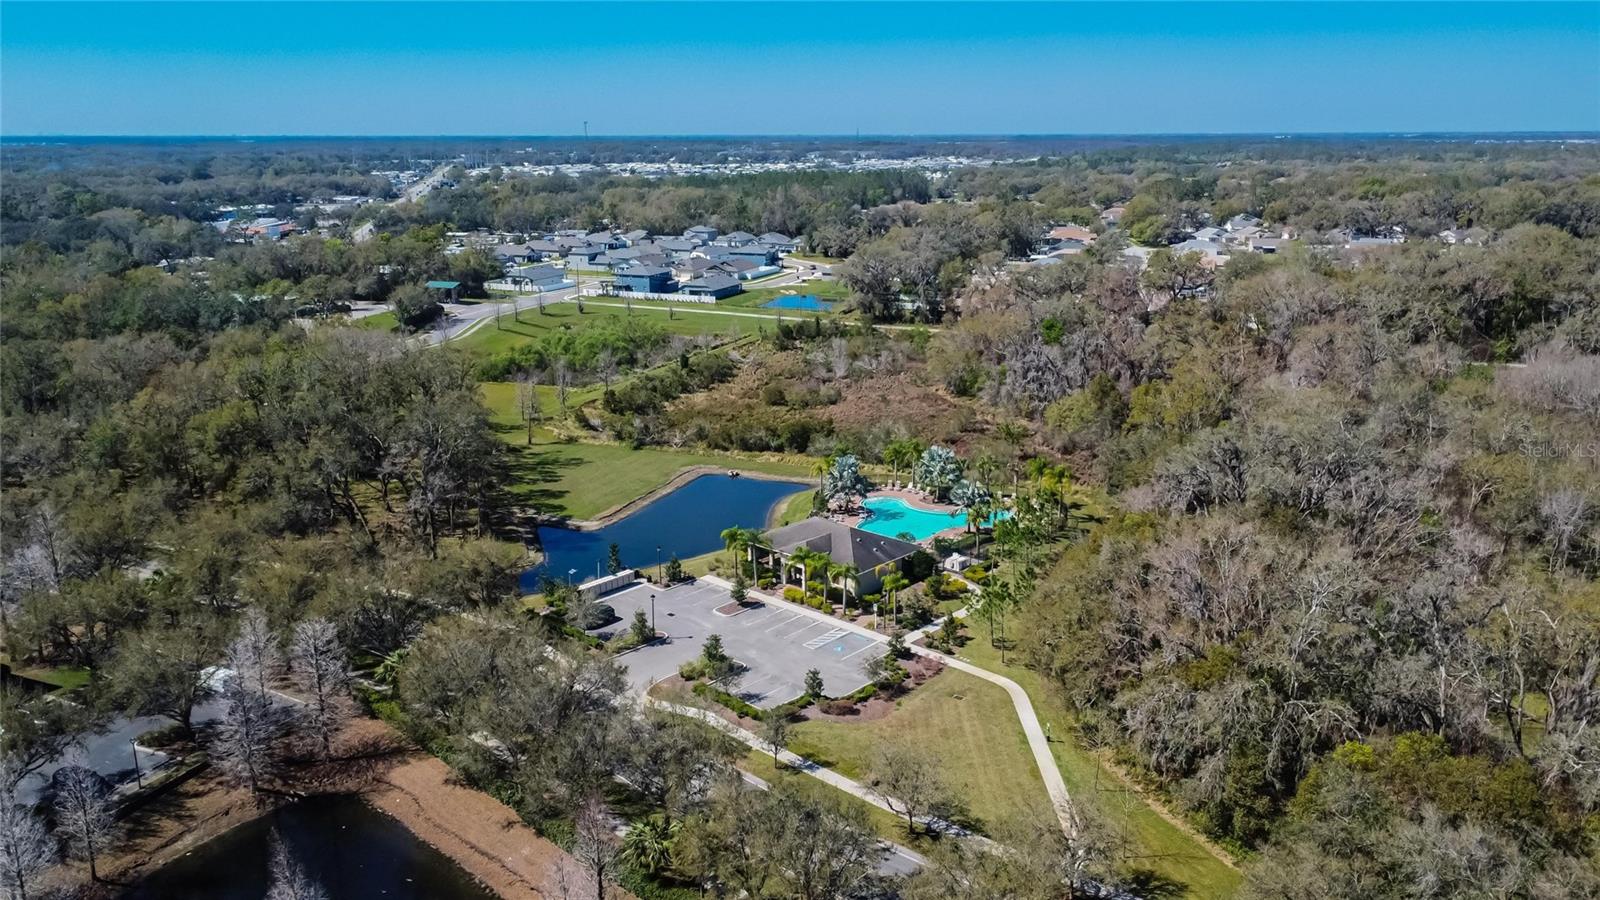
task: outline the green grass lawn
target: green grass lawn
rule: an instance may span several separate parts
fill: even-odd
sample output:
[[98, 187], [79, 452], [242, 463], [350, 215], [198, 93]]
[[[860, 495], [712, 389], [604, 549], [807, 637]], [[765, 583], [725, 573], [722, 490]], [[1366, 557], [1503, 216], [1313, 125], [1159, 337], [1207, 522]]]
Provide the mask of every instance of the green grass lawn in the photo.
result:
[[790, 498], [784, 505], [778, 514], [776, 525], [781, 526], [800, 521], [811, 516], [812, 500], [817, 491], [813, 489], [798, 494]]
[[1053, 753], [1075, 803], [1084, 815], [1096, 817], [1111, 835], [1119, 836], [1129, 844], [1127, 870], [1144, 870], [1182, 886], [1184, 897], [1213, 898], [1233, 896], [1240, 883], [1240, 873], [1219, 861], [1186, 832], [1160, 816], [1140, 795], [1102, 765], [1100, 759], [1074, 742], [1070, 735], [1072, 716], [1065, 703], [1037, 672], [1012, 664], [1001, 664], [999, 651], [990, 645], [985, 626], [973, 621], [967, 629], [972, 639], [960, 651], [963, 659], [1013, 679], [1027, 691], [1041, 722], [1053, 725]]
[[[491, 355], [530, 341], [545, 333], [560, 329], [580, 329], [592, 324], [629, 316], [630, 312], [617, 300], [608, 298], [604, 300], [586, 300], [584, 313], [580, 314], [574, 302], [549, 303], [543, 315], [530, 305], [522, 309], [520, 322], [513, 319], [509, 306], [497, 323], [493, 319], [450, 344], [474, 353]], [[666, 304], [647, 304], [636, 300], [631, 316], [646, 316], [672, 334], [689, 335], [733, 336], [756, 333], [763, 326], [771, 327], [769, 323], [743, 316], [721, 316], [675, 306], [670, 312]]]
[[680, 471], [691, 466], [703, 465], [806, 478], [809, 470], [802, 462], [775, 456], [761, 457], [649, 448], [635, 449], [619, 444], [553, 441], [547, 433], [537, 433], [534, 445], [525, 445], [525, 431], [520, 423], [497, 423], [497, 427], [514, 453], [513, 470], [520, 483], [513, 490], [542, 512], [582, 519], [592, 518], [661, 487]]
[[[814, 295], [825, 301], [840, 302], [850, 297], [850, 290], [840, 282], [831, 280], [815, 280], [801, 284], [793, 284], [780, 287], [756, 287], [748, 289], [740, 294], [718, 301], [718, 306], [749, 308], [761, 308], [767, 302], [784, 294]], [[774, 313], [785, 312], [791, 317], [804, 311], [790, 310], [769, 310]]]
[[386, 311], [356, 320], [352, 323], [357, 327], [365, 329], [385, 331], [394, 331], [400, 323], [393, 311]]
[[1042, 783], [1010, 701], [1002, 689], [966, 673], [948, 669], [908, 694], [888, 717], [872, 721], [806, 721], [793, 726], [790, 749], [860, 781], [867, 781], [873, 761], [884, 745], [907, 745], [934, 758], [947, 786], [982, 827], [992, 831], [1004, 823], [1053, 825], [1055, 821]]
[[15, 675], [53, 686], [56, 690], [52, 693], [64, 693], [84, 687], [90, 681], [91, 673], [89, 669], [81, 667], [40, 667], [14, 670]]

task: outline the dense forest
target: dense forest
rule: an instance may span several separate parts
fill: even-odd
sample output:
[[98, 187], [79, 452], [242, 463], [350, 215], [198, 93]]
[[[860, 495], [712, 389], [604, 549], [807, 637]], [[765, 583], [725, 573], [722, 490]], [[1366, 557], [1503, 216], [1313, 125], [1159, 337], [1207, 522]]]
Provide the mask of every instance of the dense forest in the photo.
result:
[[[264, 667], [261, 634], [292, 636], [297, 667], [320, 640], [387, 683], [364, 701], [582, 856], [602, 818], [594, 805], [623, 778], [656, 814], [614, 876], [645, 892], [670, 829], [683, 885], [718, 874], [723, 895], [1061, 898], [1133, 881], [1109, 836], [997, 835], [1016, 851], [992, 857], [949, 848], [907, 885], [869, 879], [868, 828], [856, 811], [815, 799], [739, 791], [724, 741], [679, 721], [626, 715], [617, 664], [592, 654], [562, 618], [520, 612], [528, 482], [489, 419], [480, 381], [559, 383], [563, 434], [582, 440], [859, 460], [898, 473], [907, 446], [952, 446], [990, 489], [1020, 505], [1051, 497], [1053, 527], [997, 526], [992, 615], [1008, 621], [1012, 650], [1071, 704], [1071, 739], [1102, 753], [1191, 826], [1238, 856], [1247, 897], [1590, 897], [1600, 894], [1600, 149], [1589, 143], [1199, 142], [1014, 148], [1029, 161], [952, 172], [811, 172], [663, 179], [466, 174], [413, 204], [370, 173], [391, 147], [8, 148], [0, 210], [0, 621], [9, 668], [78, 668], [89, 674], [76, 704], [0, 689], [0, 785], [9, 791], [96, 722], [118, 713], [166, 716], [187, 740], [206, 740], [233, 779], [256, 789], [263, 753], [234, 721], [216, 738], [191, 725], [212, 664]], [[784, 322], [731, 349], [625, 319], [486, 355], [417, 347], [396, 334], [342, 327], [337, 313], [358, 300], [406, 305], [430, 277], [480, 284], [499, 270], [485, 252], [443, 253], [446, 231], [621, 227], [673, 233], [698, 223], [803, 235], [810, 252], [838, 259], [850, 315]], [[224, 204], [295, 205], [333, 193], [377, 198], [334, 214], [330, 234], [227, 244], [209, 224]], [[1162, 248], [1195, 229], [1245, 213], [1301, 238], [1279, 254], [1238, 254], [1218, 269]], [[1088, 250], [1049, 266], [1020, 265], [1046, 227], [1071, 222], [1097, 233]], [[1405, 242], [1354, 254], [1322, 234], [1403, 232]], [[568, 384], [595, 384], [596, 401], [567, 410]], [[1449, 245], [1438, 232], [1472, 228], [1482, 240]], [[1153, 251], [1142, 270], [1120, 251], [1133, 245]], [[370, 221], [379, 236], [357, 244], [347, 232]]]

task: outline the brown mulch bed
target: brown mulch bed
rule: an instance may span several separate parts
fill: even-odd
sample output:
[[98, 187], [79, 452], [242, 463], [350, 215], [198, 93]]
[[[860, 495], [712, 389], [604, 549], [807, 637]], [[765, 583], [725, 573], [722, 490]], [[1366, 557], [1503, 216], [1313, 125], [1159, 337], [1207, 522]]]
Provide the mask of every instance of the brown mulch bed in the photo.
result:
[[880, 692], [864, 702], [855, 704], [853, 713], [842, 715], [832, 715], [821, 711], [822, 704], [814, 704], [800, 712], [801, 718], [843, 722], [879, 720], [886, 717], [895, 710], [897, 702], [917, 687], [925, 683], [944, 669], [944, 664], [938, 660], [920, 656], [913, 656], [901, 663], [908, 671], [908, 679], [890, 695]]

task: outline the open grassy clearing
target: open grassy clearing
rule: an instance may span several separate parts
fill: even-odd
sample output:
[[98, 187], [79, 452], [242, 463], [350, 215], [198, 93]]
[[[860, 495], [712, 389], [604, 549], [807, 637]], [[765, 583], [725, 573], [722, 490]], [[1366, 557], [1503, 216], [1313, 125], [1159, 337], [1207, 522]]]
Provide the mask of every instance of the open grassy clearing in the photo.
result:
[[[742, 293], [718, 302], [718, 306], [734, 306], [746, 308], [760, 308], [767, 302], [777, 297], [788, 294], [801, 295], [813, 295], [825, 301], [840, 302], [849, 298], [850, 290], [843, 283], [833, 280], [814, 280], [808, 282], [777, 287], [756, 287], [748, 289]], [[792, 316], [803, 311], [793, 310], [769, 310], [773, 312], [785, 312]]]
[[966, 673], [948, 669], [906, 695], [888, 717], [872, 721], [813, 720], [795, 724], [790, 749], [859, 781], [867, 781], [874, 760], [883, 747], [894, 745], [910, 747], [933, 758], [947, 786], [981, 827], [991, 831], [1006, 823], [1054, 826], [1048, 799], [1010, 701], [1002, 689]]
[[[496, 320], [492, 319], [459, 339], [452, 341], [451, 345], [479, 354], [492, 355], [528, 342], [553, 331], [582, 329], [587, 326], [629, 316], [630, 312], [617, 301], [585, 301], [585, 312], [579, 313], [575, 302], [550, 303], [541, 315], [533, 306], [523, 307], [520, 321], [515, 320], [509, 307]], [[764, 325], [770, 327], [770, 323], [744, 316], [722, 316], [676, 308], [669, 314], [665, 306], [649, 306], [635, 302], [634, 316], [646, 316], [672, 334], [691, 336], [730, 336], [756, 333]]]
[[356, 327], [372, 330], [387, 331], [394, 331], [399, 325], [398, 319], [393, 311], [386, 311], [355, 320], [351, 323]]
[[1072, 716], [1066, 705], [1040, 674], [1015, 664], [1001, 664], [999, 651], [990, 644], [986, 627], [974, 621], [967, 626], [971, 639], [962, 649], [960, 658], [1013, 679], [1026, 690], [1042, 722], [1052, 725], [1052, 752], [1075, 803], [1083, 815], [1096, 818], [1109, 834], [1128, 843], [1128, 870], [1146, 870], [1183, 887], [1185, 897], [1208, 898], [1233, 896], [1241, 882], [1240, 872], [1222, 863], [1184, 830], [1161, 816], [1142, 796], [1105, 767], [1097, 755], [1079, 746], [1071, 737]]

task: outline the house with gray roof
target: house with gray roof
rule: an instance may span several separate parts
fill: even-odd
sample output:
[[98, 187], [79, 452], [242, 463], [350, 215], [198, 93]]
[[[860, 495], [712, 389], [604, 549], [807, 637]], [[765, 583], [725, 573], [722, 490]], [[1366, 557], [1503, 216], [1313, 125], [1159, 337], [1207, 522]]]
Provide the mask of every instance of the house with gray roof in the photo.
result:
[[794, 253], [797, 249], [797, 240], [776, 232], [769, 232], [763, 234], [756, 239], [757, 243], [770, 247], [780, 254]]
[[743, 289], [738, 279], [732, 276], [723, 274], [709, 274], [683, 284], [680, 289], [682, 293], [692, 296], [707, 297], [714, 299], [720, 299], [741, 293]]
[[812, 551], [827, 554], [835, 563], [853, 566], [857, 573], [846, 588], [857, 596], [881, 592], [883, 577], [893, 571], [901, 571], [906, 562], [922, 549], [916, 544], [872, 533], [825, 518], [813, 517], [767, 532], [761, 545], [751, 549], [752, 553], [761, 555], [780, 572], [785, 586], [804, 577], [799, 566], [789, 563], [794, 552], [803, 547]]
[[637, 229], [625, 233], [621, 235], [621, 239], [629, 246], [633, 246], [648, 239], [650, 234], [642, 229]]
[[692, 226], [684, 232], [683, 237], [701, 244], [709, 243], [715, 240], [720, 233], [718, 229], [705, 225]]
[[733, 247], [741, 247], [755, 242], [757, 238], [753, 234], [743, 231], [737, 231], [717, 238], [716, 243], [726, 246]]
[[676, 290], [677, 282], [673, 280], [671, 271], [667, 268], [655, 266], [633, 265], [616, 272], [613, 285], [619, 290], [631, 292], [652, 293], [670, 293]]

